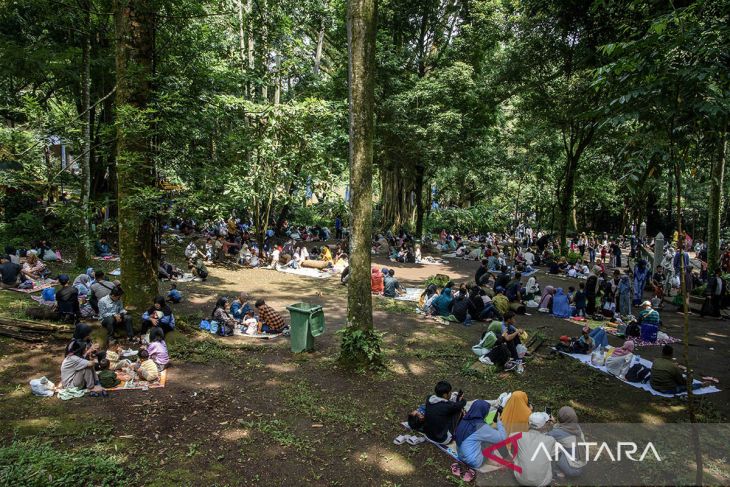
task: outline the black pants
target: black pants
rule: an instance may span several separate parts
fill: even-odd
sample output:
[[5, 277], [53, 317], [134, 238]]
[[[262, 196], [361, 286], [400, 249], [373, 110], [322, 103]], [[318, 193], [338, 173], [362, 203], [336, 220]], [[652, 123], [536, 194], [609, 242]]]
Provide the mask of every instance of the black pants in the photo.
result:
[[515, 336], [512, 340], [508, 341], [505, 342], [510, 353], [512, 359], [514, 360], [518, 360], [518, 354], [516, 348], [521, 342], [519, 336]]
[[[141, 326], [141, 334], [144, 335], [154, 326], [150, 320], [143, 320]], [[166, 334], [174, 329], [166, 323], [158, 322], [159, 329], [162, 329], [165, 334]]]
[[711, 297], [711, 307], [712, 311], [711, 312], [713, 317], [721, 317], [722, 301], [722, 295], [714, 295], [714, 293]]
[[[114, 338], [115, 334], [114, 333], [115, 325], [117, 325], [112, 315], [103, 319], [101, 323], [103, 327], [107, 330], [109, 338]], [[120, 323], [118, 324], [124, 325], [128, 338], [132, 338], [134, 335], [131, 316], [124, 314]]]

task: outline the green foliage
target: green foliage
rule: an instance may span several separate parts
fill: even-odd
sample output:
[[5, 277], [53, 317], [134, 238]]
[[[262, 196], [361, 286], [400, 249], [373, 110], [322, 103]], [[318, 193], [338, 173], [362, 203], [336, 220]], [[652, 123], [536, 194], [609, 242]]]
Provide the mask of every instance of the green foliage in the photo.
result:
[[170, 355], [172, 359], [183, 361], [196, 363], [225, 362], [229, 361], [232, 357], [231, 352], [217, 340], [212, 338], [196, 339], [181, 338], [172, 346], [170, 346]]
[[448, 275], [440, 274], [436, 274], [427, 278], [425, 282], [425, 286], [430, 286], [428, 285], [435, 284], [439, 288], [444, 288], [449, 281], [450, 281], [450, 277]]
[[337, 331], [341, 338], [341, 347], [340, 362], [347, 366], [357, 369], [364, 369], [371, 368], [378, 369], [384, 367], [384, 355], [382, 351], [383, 334], [372, 330], [363, 330], [348, 326]]
[[16, 441], [8, 445], [0, 447], [0, 485], [50, 486], [87, 485], [112, 486], [127, 485], [127, 476], [121, 460], [90, 449], [74, 451], [65, 446], [63, 451], [39, 441]]
[[572, 251], [569, 251], [566, 256], [566, 258], [569, 264], [575, 264], [580, 258], [580, 254], [576, 252]]
[[503, 206], [499, 208], [494, 206], [483, 203], [469, 208], [448, 208], [432, 211], [427, 221], [426, 228], [427, 232], [438, 233], [442, 229], [447, 229], [451, 231], [469, 232], [474, 231], [482, 232], [499, 231], [509, 226], [511, 218], [511, 214], [510, 209]]

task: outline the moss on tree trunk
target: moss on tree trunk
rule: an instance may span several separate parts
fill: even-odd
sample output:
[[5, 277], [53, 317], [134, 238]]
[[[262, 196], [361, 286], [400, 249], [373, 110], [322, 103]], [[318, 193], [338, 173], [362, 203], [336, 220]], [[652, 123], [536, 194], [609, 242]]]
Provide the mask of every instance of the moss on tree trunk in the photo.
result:
[[149, 134], [150, 126], [150, 112], [148, 108], [151, 96], [152, 69], [154, 52], [154, 2], [139, 0], [117, 0], [114, 5], [116, 36], [116, 61], [117, 89], [116, 93], [117, 127], [116, 153], [119, 214], [119, 245], [121, 260], [122, 282], [125, 293], [125, 304], [128, 308], [140, 310], [149, 305], [158, 292], [157, 270], [159, 257], [156, 242], [155, 202], [147, 192], [155, 187], [156, 181]]

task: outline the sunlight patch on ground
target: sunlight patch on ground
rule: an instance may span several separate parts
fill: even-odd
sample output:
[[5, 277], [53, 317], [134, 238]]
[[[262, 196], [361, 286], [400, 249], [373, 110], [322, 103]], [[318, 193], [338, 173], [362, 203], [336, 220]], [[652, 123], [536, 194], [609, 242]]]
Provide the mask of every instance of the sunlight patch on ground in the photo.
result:
[[293, 363], [272, 363], [264, 366], [274, 372], [280, 373], [284, 373], [295, 372], [297, 369], [297, 365]]
[[664, 424], [665, 420], [658, 415], [653, 414], [645, 412], [639, 414], [643, 423], [652, 424]]
[[426, 369], [417, 362], [409, 362], [407, 365], [409, 370], [411, 374], [416, 375], [422, 375], [426, 373]]
[[386, 473], [397, 475], [413, 475], [416, 471], [415, 466], [401, 454], [396, 452], [379, 447], [371, 447], [365, 452], [355, 452], [354, 457], [357, 462], [362, 463], [379, 468]]
[[245, 428], [235, 428], [229, 429], [224, 431], [219, 435], [225, 440], [233, 442], [248, 438], [251, 436], [250, 430]]

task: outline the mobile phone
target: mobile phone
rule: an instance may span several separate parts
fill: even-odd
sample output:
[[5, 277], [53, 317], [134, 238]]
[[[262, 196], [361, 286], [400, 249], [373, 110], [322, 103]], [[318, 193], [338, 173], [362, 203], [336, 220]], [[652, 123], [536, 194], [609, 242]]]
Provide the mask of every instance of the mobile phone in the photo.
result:
[[552, 412], [552, 408], [549, 406], [548, 405], [545, 409], [546, 415], [547, 413], [550, 417], [552, 414], [551, 414]]

